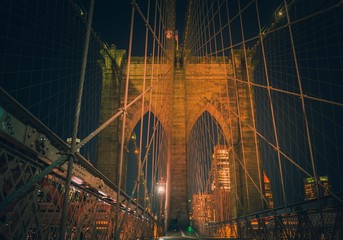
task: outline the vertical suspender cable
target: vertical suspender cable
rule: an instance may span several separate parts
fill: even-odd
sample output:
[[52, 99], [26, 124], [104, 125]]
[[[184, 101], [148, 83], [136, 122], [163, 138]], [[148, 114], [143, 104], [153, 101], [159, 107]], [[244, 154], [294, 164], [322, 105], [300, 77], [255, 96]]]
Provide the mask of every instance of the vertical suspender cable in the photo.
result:
[[[242, 124], [239, 97], [239, 95], [237, 83], [237, 70], [236, 66], [235, 55], [233, 47], [232, 33], [231, 28], [231, 21], [229, 13], [229, 8], [228, 4], [226, 4], [226, 8], [228, 21], [228, 26], [230, 41], [230, 46], [232, 62], [233, 72], [234, 76], [233, 83], [234, 81], [235, 94], [237, 110], [237, 118], [238, 124], [237, 122], [238, 128], [238, 135], [239, 133], [238, 141], [240, 141], [242, 149], [241, 152], [242, 150], [243, 165], [246, 166], [245, 163], [245, 155], [244, 142], [242, 130]], [[237, 194], [237, 204], [238, 206], [238, 203], [241, 203], [240, 195]], [[247, 177], [245, 173], [245, 178], [247, 182]], [[236, 178], [236, 183], [238, 184], [238, 180]], [[237, 192], [238, 194], [238, 185], [237, 186]], [[240, 161], [238, 158], [238, 154], [237, 157], [238, 161]], [[247, 195], [248, 197], [248, 192]]]
[[[146, 84], [147, 64], [147, 60], [148, 40], [148, 32], [149, 34], [148, 24], [146, 24], [145, 41], [144, 58], [143, 86], [143, 90], [141, 91], [145, 92]], [[143, 131], [144, 117], [145, 107], [144, 108], [145, 101], [145, 96], [143, 96], [142, 99], [141, 116], [140, 135], [140, 144], [139, 148], [140, 154], [139, 161], [141, 161], [142, 155], [142, 149]], [[149, 23], [150, 7], [150, 0], [148, 0], [147, 16], [147, 20]], [[145, 191], [147, 184], [145, 184], [144, 195], [144, 210], [146, 207], [146, 200], [147, 192]], [[145, 167], [146, 165], [145, 174], [145, 179], [147, 179], [148, 171], [147, 172], [148, 162], [147, 160]], [[149, 150], [150, 149], [146, 149], [147, 153]]]
[[288, 6], [286, 0], [284, 0], [285, 9], [287, 18], [287, 22], [290, 38], [293, 56], [298, 83], [300, 95], [302, 109], [304, 120], [306, 131], [307, 140], [309, 149], [310, 158], [312, 166], [313, 173], [315, 181], [316, 191], [318, 193], [317, 197], [319, 197], [318, 178], [317, 176], [315, 163], [313, 153], [310, 134], [309, 129], [308, 122], [305, 105], [304, 96], [303, 92], [301, 79], [300, 74], [296, 52], [294, 44], [292, 29], [290, 18], [288, 10]]
[[[238, 1], [239, 14], [240, 20], [241, 32], [242, 36], [243, 50], [245, 62], [246, 78], [247, 76], [250, 106], [252, 121], [254, 131], [254, 140], [255, 144], [256, 158], [258, 170], [258, 175], [260, 184], [261, 198], [262, 199], [263, 198], [262, 193], [262, 191], [261, 186], [262, 188], [261, 179], [261, 173], [259, 157], [259, 151], [257, 143], [256, 126], [255, 120], [254, 105], [252, 92], [251, 87], [250, 73], [249, 72], [247, 53], [246, 46], [244, 30], [243, 26], [242, 13], [240, 3], [240, 1]], [[250, 210], [250, 201], [248, 201], [249, 206], [248, 206]]]
[[[152, 47], [152, 55], [151, 64], [152, 64], [151, 68], [150, 87], [152, 86], [154, 79], [155, 56], [155, 50], [156, 40], [157, 39], [153, 38]], [[153, 169], [151, 181], [151, 190], [152, 196], [154, 196], [155, 190], [155, 178], [156, 176], [154, 168], [155, 168], [154, 147], [155, 146], [153, 143], [152, 158], [152, 169]], [[151, 113], [152, 101], [152, 97], [153, 89], [151, 89], [149, 96], [149, 107], [148, 120], [148, 124], [146, 140], [146, 145], [149, 141], [150, 131]], [[154, 26], [153, 31], [156, 32], [157, 16], [157, 1], [155, 2], [154, 21]], [[155, 209], [153, 204], [152, 208]]]
[[281, 157], [279, 145], [279, 141], [276, 124], [274, 110], [273, 102], [270, 87], [269, 75], [267, 65], [265, 50], [264, 46], [264, 42], [260, 20], [259, 9], [258, 5], [257, 0], [255, 0], [256, 10], [258, 22], [259, 31], [261, 48], [262, 51], [263, 63], [264, 70], [266, 77], [267, 88], [270, 107], [272, 118], [273, 127], [274, 131], [274, 135], [276, 144], [278, 159], [281, 182], [281, 186], [283, 195], [284, 206], [287, 207], [287, 201], [284, 184], [281, 161]]
[[115, 230], [115, 239], [119, 239], [120, 233], [120, 229], [118, 229], [118, 224], [120, 208], [119, 207], [121, 189], [122, 179], [122, 169], [124, 154], [125, 135], [126, 121], [127, 110], [128, 94], [129, 86], [130, 70], [131, 60], [132, 48], [133, 30], [134, 22], [135, 8], [133, 4], [133, 2], [131, 2], [131, 21], [130, 30], [129, 45], [128, 58], [127, 69], [126, 80], [125, 93], [123, 111], [122, 129], [121, 140], [119, 166], [118, 192], [116, 201], [117, 205], [116, 213]]
[[[142, 152], [143, 132], [144, 118], [145, 106], [144, 108], [145, 100], [145, 96], [143, 96], [141, 102], [141, 107], [140, 138], [139, 146], [138, 165], [138, 173], [137, 180], [138, 184], [137, 191], [137, 202], [139, 202], [138, 200], [140, 197], [141, 175], [144, 165], [140, 165], [142, 164]], [[142, 92], [145, 92], [146, 84], [146, 76], [147, 58], [148, 38], [149, 29], [148, 27], [150, 8], [150, 0], [148, 0], [147, 17], [146, 16], [147, 22], [145, 25], [146, 29], [145, 34], [145, 43], [144, 56], [143, 77], [143, 88]], [[146, 198], [146, 192], [144, 188], [144, 195], [143, 199], [144, 203], [144, 208], [145, 210]], [[147, 176], [147, 169], [146, 167], [145, 176], [146, 178]], [[146, 164], [147, 168], [148, 164]]]
[[[216, 33], [215, 18], [214, 8], [214, 4], [213, 3], [211, 8], [212, 16], [212, 22], [213, 32], [213, 36], [210, 37], [213, 38], [214, 44], [215, 60], [217, 64], [218, 61], [218, 52], [217, 45], [216, 36], [214, 36], [218, 33]], [[213, 53], [212, 51], [211, 56]], [[218, 9], [219, 11], [219, 6]]]
[[[228, 112], [230, 133], [228, 133], [232, 136], [227, 136], [223, 133], [224, 142], [224, 146], [228, 147], [229, 142], [228, 144], [226, 137], [229, 137], [230, 139], [231, 148], [226, 148], [228, 151], [228, 157], [227, 161], [229, 165], [229, 170], [232, 169], [230, 162], [230, 154], [229, 149], [232, 149], [234, 145], [233, 142], [232, 130], [230, 112], [230, 97], [228, 93], [228, 85], [226, 79], [227, 75], [228, 77], [226, 58], [225, 59], [224, 43], [223, 30], [221, 18], [221, 14], [219, 1], [217, 2], [218, 10], [219, 23], [220, 33], [221, 44], [222, 50], [222, 58], [224, 66], [224, 76], [225, 86], [228, 102]], [[227, 216], [230, 218], [231, 214], [231, 204], [230, 200], [231, 190], [231, 177], [232, 171], [230, 171], [230, 176], [229, 174], [230, 179], [230, 183], [229, 187], [230, 187], [229, 191], [228, 204], [227, 208], [228, 214]], [[221, 111], [223, 115], [224, 111], [222, 108], [223, 102], [221, 105]], [[220, 98], [222, 99], [222, 94], [220, 94]], [[228, 219], [224, 219], [227, 220], [229, 220]]]
[[212, 3], [210, 9], [209, 6], [207, 4], [208, 2], [206, 1], [206, 8], [208, 9], [207, 14], [205, 18], [206, 19], [207, 17], [208, 22], [206, 27], [208, 28], [208, 32], [207, 30], [208, 36], [207, 36], [208, 38], [206, 42], [206, 46], [208, 42], [209, 46], [209, 49], [207, 53], [206, 52], [207, 57], [209, 54], [209, 63], [213, 62], [212, 61], [212, 45], [210, 29], [211, 25], [210, 24], [210, 12], [209, 14], [211, 7], [212, 9], [213, 5]]
[[92, 20], [94, 5], [94, 0], [91, 0], [89, 10], [87, 22], [85, 41], [84, 45], [82, 62], [80, 79], [79, 84], [78, 95], [73, 127], [71, 147], [71, 154], [68, 159], [69, 161], [68, 166], [66, 183], [64, 197], [60, 230], [60, 235], [59, 237], [61, 240], [65, 238], [65, 227], [67, 216], [67, 212], [69, 197], [69, 191], [73, 167], [73, 163], [74, 155], [76, 147], [76, 141], [78, 130], [79, 122], [81, 107], [83, 92], [84, 81], [87, 61], [90, 35]]
[[[238, 185], [237, 176], [237, 172], [234, 170], [236, 169], [235, 152], [236, 151], [234, 141], [233, 127], [231, 109], [231, 98], [230, 96], [228, 82], [226, 82], [226, 92], [228, 100], [228, 112], [230, 121], [229, 122], [232, 150], [232, 160], [231, 162], [233, 166], [231, 168], [234, 175], [233, 178], [235, 182], [234, 183], [235, 191], [234, 189], [235, 198], [233, 199], [237, 200], [238, 198], [238, 192], [237, 183]], [[228, 15], [228, 0], [225, 1], [226, 8], [226, 12]], [[230, 27], [229, 16], [228, 18], [228, 27], [230, 31]], [[224, 44], [223, 37], [222, 35], [222, 46], [224, 49]], [[232, 65], [232, 69], [233, 73], [235, 70], [234, 65], [233, 67]], [[230, 218], [231, 220], [232, 214], [230, 212], [229, 220]], [[231, 42], [231, 30], [229, 36]], [[225, 56], [225, 52], [223, 48], [223, 56]], [[233, 58], [232, 56], [231, 63], [233, 65]], [[225, 76], [228, 76], [228, 73], [226, 72]], [[234, 203], [230, 201], [230, 204], [234, 204]], [[232, 45], [230, 42], [230, 47], [232, 47]], [[231, 53], [232, 55], [232, 50]]]

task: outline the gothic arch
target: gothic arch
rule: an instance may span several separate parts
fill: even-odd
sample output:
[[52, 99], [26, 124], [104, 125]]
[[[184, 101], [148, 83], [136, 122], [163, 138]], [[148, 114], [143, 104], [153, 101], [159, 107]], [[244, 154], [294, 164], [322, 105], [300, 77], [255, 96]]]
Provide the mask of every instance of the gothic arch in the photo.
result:
[[[130, 137], [133, 130], [139, 121], [142, 119], [141, 104], [136, 104], [133, 106], [127, 111], [130, 113], [128, 113], [130, 120], [127, 121], [127, 124], [125, 132], [125, 145], [130, 139]], [[160, 121], [163, 128], [166, 132], [166, 121], [165, 117], [163, 117], [159, 111], [156, 111], [152, 104], [150, 112]], [[145, 100], [144, 107], [144, 111], [143, 116], [147, 113], [149, 112], [149, 102]]]
[[187, 124], [188, 127], [187, 128], [186, 135], [188, 139], [189, 134], [193, 127], [195, 123], [199, 118], [205, 111], [209, 112], [215, 119], [221, 127], [223, 131], [225, 138], [225, 139], [228, 143], [231, 137], [231, 136], [229, 124], [227, 120], [218, 110], [213, 104], [209, 103], [206, 103], [195, 116], [191, 118], [191, 119]]

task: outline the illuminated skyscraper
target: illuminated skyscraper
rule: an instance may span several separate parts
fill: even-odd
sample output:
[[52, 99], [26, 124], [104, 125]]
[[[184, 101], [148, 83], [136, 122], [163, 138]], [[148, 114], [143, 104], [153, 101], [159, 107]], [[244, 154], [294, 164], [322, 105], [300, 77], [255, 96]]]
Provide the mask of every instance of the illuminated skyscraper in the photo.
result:
[[271, 209], [274, 208], [273, 196], [272, 193], [271, 184], [269, 179], [265, 173], [266, 172], [263, 172], [264, 186], [264, 196], [267, 204], [267, 208]]
[[224, 145], [216, 145], [214, 148], [213, 159], [212, 163], [213, 173], [213, 188], [212, 188], [215, 199], [215, 222], [228, 220], [230, 215], [230, 191], [231, 187], [230, 174], [230, 165], [229, 148]]
[[319, 194], [318, 195], [316, 185], [315, 183], [315, 179], [311, 177], [312, 178], [307, 178], [304, 180], [305, 200], [311, 200], [320, 197], [328, 196], [329, 194], [329, 184], [328, 177], [326, 176], [320, 176], [318, 180], [319, 180], [318, 188], [319, 192]]
[[222, 145], [218, 145], [214, 147], [213, 162], [213, 176], [214, 186], [217, 190], [220, 189], [225, 192], [229, 192], [231, 188], [230, 176], [229, 159], [229, 151], [227, 146]]
[[192, 221], [192, 225], [196, 230], [200, 232], [204, 231], [205, 226], [210, 222], [214, 222], [215, 220], [215, 207], [214, 198], [213, 194], [204, 193], [201, 193], [197, 194], [193, 194], [192, 198], [192, 215], [191, 219]]
[[192, 208], [193, 212], [193, 221], [200, 223], [203, 223], [210, 222], [214, 221], [214, 198], [212, 194], [194, 194], [193, 197], [193, 204]]

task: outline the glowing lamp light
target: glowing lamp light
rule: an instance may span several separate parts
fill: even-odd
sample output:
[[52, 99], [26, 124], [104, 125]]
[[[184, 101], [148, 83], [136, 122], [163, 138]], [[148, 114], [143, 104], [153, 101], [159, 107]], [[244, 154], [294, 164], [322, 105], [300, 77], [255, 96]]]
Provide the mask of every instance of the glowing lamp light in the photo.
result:
[[165, 192], [165, 186], [161, 185], [160, 184], [157, 188], [158, 195], [159, 194], [164, 194]]
[[166, 37], [167, 39], [171, 39], [173, 34], [172, 30], [167, 30], [166, 33]]

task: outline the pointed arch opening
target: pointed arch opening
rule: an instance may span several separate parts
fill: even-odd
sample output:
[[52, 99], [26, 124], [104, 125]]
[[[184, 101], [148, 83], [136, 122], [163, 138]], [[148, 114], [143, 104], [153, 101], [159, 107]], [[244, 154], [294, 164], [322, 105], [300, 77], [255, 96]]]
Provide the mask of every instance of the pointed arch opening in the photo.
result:
[[187, 146], [188, 190], [189, 188], [188, 197], [190, 204], [191, 202], [194, 223], [197, 224], [197, 219], [199, 224], [206, 222], [215, 222], [228, 220], [230, 215], [230, 203], [232, 183], [231, 170], [231, 166], [233, 157], [232, 144], [228, 141], [229, 137], [224, 133], [223, 128], [219, 123], [216, 118], [207, 111], [204, 111], [195, 122], [188, 137]]
[[167, 149], [167, 137], [166, 132], [160, 121], [151, 111], [145, 113], [144, 117], [137, 122], [131, 133], [129, 141], [127, 143], [127, 172], [126, 193], [130, 196], [148, 211], [154, 212], [160, 218], [164, 218], [164, 213], [162, 210], [164, 207], [165, 197], [166, 177], [168, 153]]

